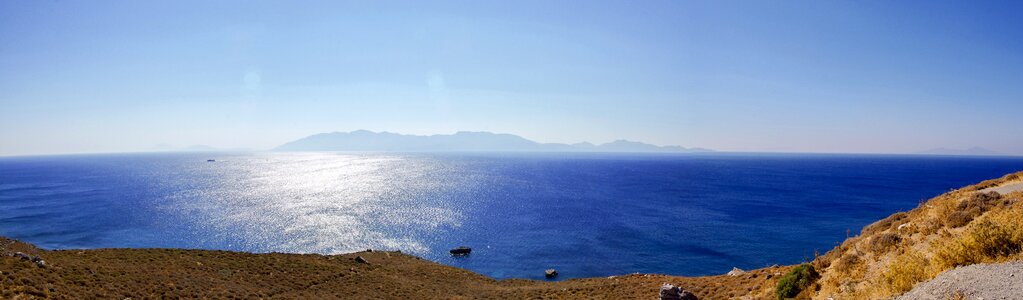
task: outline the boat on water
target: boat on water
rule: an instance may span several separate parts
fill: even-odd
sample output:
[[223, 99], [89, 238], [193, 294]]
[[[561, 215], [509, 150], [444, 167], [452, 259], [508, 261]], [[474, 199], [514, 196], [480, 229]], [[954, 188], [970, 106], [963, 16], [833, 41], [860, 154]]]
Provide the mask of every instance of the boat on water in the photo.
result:
[[449, 251], [452, 255], [461, 256], [470, 254], [472, 250], [471, 248], [463, 246], [456, 248]]

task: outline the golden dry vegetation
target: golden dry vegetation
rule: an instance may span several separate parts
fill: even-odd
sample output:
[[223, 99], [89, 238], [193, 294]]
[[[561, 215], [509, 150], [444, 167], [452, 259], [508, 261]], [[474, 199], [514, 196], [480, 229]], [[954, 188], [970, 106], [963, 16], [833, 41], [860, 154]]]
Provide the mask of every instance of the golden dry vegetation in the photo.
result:
[[839, 246], [813, 262], [822, 273], [813, 299], [884, 299], [907, 292], [916, 284], [933, 278], [942, 272], [956, 267], [978, 263], [1000, 262], [1023, 259], [1023, 191], [1002, 195], [985, 189], [1021, 182], [1023, 171], [952, 191], [929, 200], [912, 210], [898, 213], [865, 227], [859, 236], [849, 238]]
[[[672, 283], [691, 291], [701, 299], [769, 299], [780, 276], [792, 267], [778, 266], [750, 271], [738, 276], [683, 277], [651, 274], [633, 274], [621, 276], [550, 281], [514, 279], [497, 280], [465, 270], [439, 264], [397, 252], [372, 251], [341, 255], [285, 254], [276, 253], [258, 254], [224, 251], [166, 249], [108, 249], [47, 251], [22, 242], [0, 238], [0, 299], [127, 299], [198, 298], [221, 299], [649, 299], [656, 298], [661, 284]], [[47, 267], [41, 268], [29, 261], [10, 256], [15, 251], [39, 256], [47, 262]], [[369, 263], [360, 263], [355, 260], [359, 255]]]

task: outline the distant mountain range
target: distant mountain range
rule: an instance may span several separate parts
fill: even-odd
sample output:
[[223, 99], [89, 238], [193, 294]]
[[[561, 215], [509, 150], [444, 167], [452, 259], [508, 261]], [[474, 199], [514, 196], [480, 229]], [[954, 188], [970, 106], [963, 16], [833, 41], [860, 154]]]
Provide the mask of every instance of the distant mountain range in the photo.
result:
[[150, 151], [165, 152], [229, 152], [248, 151], [252, 151], [251, 149], [243, 148], [230, 148], [226, 149], [218, 148], [206, 145], [194, 145], [183, 147], [177, 147], [167, 144], [160, 144], [153, 147]]
[[432, 135], [428, 136], [408, 135], [386, 132], [375, 132], [364, 130], [349, 132], [338, 132], [317, 134], [284, 144], [272, 150], [277, 151], [357, 151], [408, 152], [477, 151], [549, 152], [654, 152], [677, 153], [712, 152], [713, 150], [698, 148], [687, 148], [679, 146], [659, 146], [638, 142], [623, 140], [597, 145], [586, 142], [571, 144], [549, 143], [540, 143], [526, 139], [516, 135], [485, 132], [471, 132], [463, 131], [448, 135]]
[[997, 155], [1001, 155], [1002, 154], [991, 150], [980, 147], [973, 147], [968, 149], [961, 149], [939, 148], [932, 149], [920, 152], [920, 154], [939, 155], [951, 155], [974, 156]]
[[220, 149], [205, 145], [195, 145], [184, 147], [177, 147], [167, 144], [160, 144], [153, 147], [153, 150], [160, 151], [170, 151], [193, 152], [206, 152], [219, 151]]

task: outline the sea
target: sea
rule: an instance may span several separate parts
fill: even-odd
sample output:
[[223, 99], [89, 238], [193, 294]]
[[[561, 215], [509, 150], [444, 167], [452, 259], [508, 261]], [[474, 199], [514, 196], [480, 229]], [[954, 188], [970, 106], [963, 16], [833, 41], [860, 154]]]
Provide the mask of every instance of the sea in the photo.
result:
[[[264, 252], [339, 254], [369, 249], [399, 250], [447, 265], [468, 269], [497, 279], [516, 278], [543, 279], [544, 269], [558, 269], [559, 279], [649, 273], [689, 276], [724, 274], [734, 267], [749, 269], [804, 262], [827, 251], [871, 223], [896, 212], [908, 210], [941, 193], [1023, 169], [1022, 157], [982, 157], [784, 154], [431, 153], [264, 153], [165, 153], [0, 157], [0, 235], [29, 242], [48, 249], [137, 248], [185, 248]], [[472, 247], [471, 255], [453, 258], [447, 250], [460, 246]]]

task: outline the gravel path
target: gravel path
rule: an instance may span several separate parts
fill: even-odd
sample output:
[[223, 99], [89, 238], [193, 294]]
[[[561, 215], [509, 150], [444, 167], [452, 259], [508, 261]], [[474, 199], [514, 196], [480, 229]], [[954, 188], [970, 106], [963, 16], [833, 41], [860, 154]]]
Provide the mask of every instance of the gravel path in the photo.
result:
[[1016, 261], [1007, 263], [995, 264], [977, 264], [953, 269], [940, 274], [932, 280], [918, 284], [911, 291], [895, 299], [903, 300], [914, 299], [947, 299], [958, 290], [969, 299], [993, 300], [998, 299], [1023, 299], [1023, 261]]
[[993, 191], [997, 192], [1002, 195], [1005, 195], [1014, 192], [1023, 190], [1023, 182], [1015, 182], [1017, 183], [1008, 184], [996, 187], [988, 188], [981, 191], [982, 192], [986, 192]]

